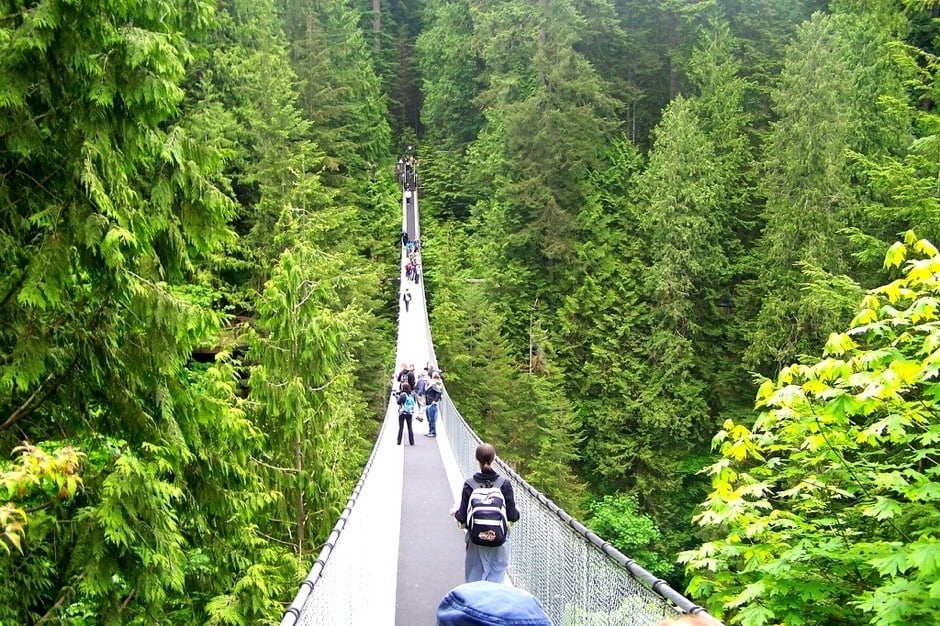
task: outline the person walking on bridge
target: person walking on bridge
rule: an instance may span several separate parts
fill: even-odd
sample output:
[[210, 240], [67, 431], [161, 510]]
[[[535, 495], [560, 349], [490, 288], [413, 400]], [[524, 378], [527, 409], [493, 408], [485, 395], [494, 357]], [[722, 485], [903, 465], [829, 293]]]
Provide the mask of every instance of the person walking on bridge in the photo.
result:
[[[474, 454], [481, 470], [464, 482], [460, 504], [453, 514], [459, 525], [467, 528], [465, 566], [465, 579], [467, 583], [483, 580], [502, 584], [510, 559], [509, 525], [518, 521], [521, 516], [515, 504], [512, 485], [508, 478], [499, 475], [492, 466], [496, 456], [495, 447], [488, 443], [481, 443]], [[490, 494], [487, 499], [496, 506], [487, 506], [488, 524], [500, 521], [506, 525], [484, 533], [475, 529], [475, 517], [477, 513], [473, 510], [478, 507], [477, 499], [483, 490], [497, 488], [500, 494]], [[481, 538], [486, 544], [487, 534], [501, 536], [498, 545], [481, 545]], [[490, 514], [505, 515], [501, 520], [490, 518]], [[474, 533], [481, 535], [479, 539]]]
[[409, 307], [412, 297], [408, 289], [406, 289], [402, 297], [406, 313], [409, 311]]
[[436, 423], [439, 411], [439, 402], [443, 395], [443, 385], [439, 371], [434, 371], [429, 382], [427, 383], [425, 388], [426, 414], [428, 421], [429, 432], [425, 435], [432, 438], [436, 437]]
[[404, 427], [407, 423], [409, 444], [414, 447], [414, 438], [412, 420], [414, 414], [416, 410], [416, 403], [412, 394], [412, 387], [405, 381], [401, 386], [401, 392], [397, 398], [399, 430], [397, 436], [397, 445], [401, 445]]

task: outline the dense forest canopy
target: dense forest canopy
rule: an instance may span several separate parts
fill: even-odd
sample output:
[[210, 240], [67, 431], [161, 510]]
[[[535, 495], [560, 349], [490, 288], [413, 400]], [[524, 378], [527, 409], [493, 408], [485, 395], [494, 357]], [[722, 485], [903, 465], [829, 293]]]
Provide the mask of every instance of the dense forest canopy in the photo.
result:
[[276, 624], [360, 473], [385, 408], [397, 307], [399, 204], [391, 166], [406, 146], [416, 146], [421, 184], [425, 262], [432, 329], [449, 391], [471, 422], [528, 480], [643, 565], [671, 581], [730, 624], [898, 625], [936, 622], [940, 565], [938, 354], [940, 203], [940, 116], [936, 114], [940, 3], [929, 0], [246, 0], [166, 2], [16, 0], [0, 9], [0, 599], [0, 624]]

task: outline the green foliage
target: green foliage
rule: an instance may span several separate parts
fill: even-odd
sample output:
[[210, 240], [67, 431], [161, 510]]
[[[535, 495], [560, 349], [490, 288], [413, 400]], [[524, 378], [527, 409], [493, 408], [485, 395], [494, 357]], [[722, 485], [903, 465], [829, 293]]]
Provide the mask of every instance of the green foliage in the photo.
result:
[[7, 501], [0, 506], [0, 547], [9, 554], [11, 545], [23, 553], [24, 526], [28, 523], [27, 513], [21, 508], [28, 505], [31, 511], [42, 510], [60, 500], [73, 498], [82, 485], [82, 479], [78, 472], [82, 454], [69, 446], [57, 448], [51, 456], [40, 447], [26, 443], [13, 449], [13, 454], [19, 454], [17, 466], [4, 472], [0, 476], [5, 492], [3, 499]]
[[664, 558], [655, 550], [661, 534], [653, 520], [640, 512], [639, 505], [636, 498], [632, 496], [615, 496], [607, 495], [590, 503], [588, 510], [589, 516], [585, 524], [623, 553], [641, 564], [644, 568], [661, 577], [667, 575], [673, 567], [671, 561]]
[[746, 625], [863, 622], [887, 626], [931, 621], [939, 607], [933, 591], [938, 574], [935, 553], [940, 491], [931, 460], [937, 455], [936, 352], [938, 327], [937, 284], [940, 256], [931, 244], [908, 233], [904, 244], [895, 244], [885, 259], [888, 268], [905, 264], [904, 276], [867, 294], [847, 332], [830, 334], [822, 358], [811, 364], [788, 366], [775, 379], [763, 381], [756, 400], [761, 413], [751, 427], [729, 420], [714, 439], [724, 458], [709, 469], [714, 488], [697, 519], [713, 538], [682, 557], [696, 573], [689, 591], [703, 597], [711, 610], [729, 614], [732, 622]]
[[428, 129], [428, 140], [435, 143], [440, 142], [443, 149], [458, 149], [467, 145], [475, 139], [483, 120], [475, 101], [481, 87], [478, 75], [478, 58], [472, 43], [474, 25], [469, 6], [464, 2], [442, 2], [433, 4], [430, 21], [417, 40], [417, 53], [424, 85], [422, 89], [424, 100], [421, 112], [423, 125]]
[[284, 28], [291, 43], [290, 54], [294, 69], [301, 82], [300, 105], [311, 125], [311, 138], [326, 156], [323, 166], [323, 178], [329, 186], [356, 188], [364, 175], [373, 175], [380, 164], [388, 160], [390, 132], [386, 119], [386, 104], [363, 33], [358, 28], [359, 14], [347, 7], [347, 3], [341, 0], [327, 0], [315, 3], [281, 0]]
[[[714, 492], [702, 514], [706, 546], [686, 556], [705, 572], [692, 585], [742, 623], [918, 623], [932, 618], [937, 488], [933, 483], [933, 260], [910, 260], [905, 278], [873, 293], [849, 334], [834, 334], [825, 359], [790, 367], [763, 392], [758, 422], [740, 409], [750, 387], [741, 361], [769, 373], [818, 345], [852, 316], [863, 288], [883, 283], [890, 270], [929, 245], [889, 243], [911, 227], [933, 239], [937, 224], [936, 25], [925, 3], [720, 0], [706, 3], [593, 0], [383, 2], [374, 34], [369, 2], [184, 2], [67, 4], [40, 0], [0, 10], [0, 445], [23, 451], [2, 469], [7, 503], [0, 506], [0, 622], [273, 624], [314, 547], [331, 527], [368, 448], [363, 418], [381, 414], [395, 316], [398, 204], [390, 174], [391, 121], [398, 144], [420, 141], [425, 216], [425, 245], [435, 338], [450, 390], [471, 422], [530, 480], [576, 515], [588, 490], [597, 494], [594, 520], [645, 565], [669, 573], [669, 553], [689, 543], [688, 512], [701, 486], [707, 439], [726, 417]], [[797, 29], [812, 10], [829, 9]]]
[[904, 95], [889, 93], [882, 95], [880, 102], [887, 113], [912, 130], [902, 154], [878, 154], [868, 155], [855, 152], [851, 154], [859, 174], [866, 182], [870, 195], [864, 207], [864, 228], [852, 230], [856, 260], [879, 283], [887, 279], [879, 267], [887, 249], [898, 233], [913, 228], [930, 240], [940, 239], [940, 225], [938, 221], [937, 165], [936, 152], [940, 119], [933, 109], [918, 104], [936, 98], [936, 76], [939, 68], [937, 58], [931, 53], [900, 42], [893, 42], [889, 47], [891, 58], [898, 67], [907, 91]]
[[[279, 482], [264, 454], [297, 425], [296, 416], [281, 413], [276, 422], [255, 419], [279, 411], [277, 405], [244, 403], [244, 365], [224, 348], [240, 341], [216, 307], [254, 313], [256, 294], [283, 255], [307, 261], [296, 249], [312, 239], [285, 218], [316, 213], [333, 202], [315, 174], [324, 158], [309, 140], [310, 127], [296, 108], [295, 82], [271, 4], [230, 2], [216, 7], [199, 3], [134, 6], [105, 2], [81, 5], [36, 4], [25, 12], [0, 17], [0, 314], [0, 441], [10, 449], [22, 439], [86, 455], [80, 477], [53, 469], [4, 475], [6, 484], [33, 482], [38, 488], [3, 509], [6, 549], [0, 557], [0, 623], [62, 620], [71, 623], [274, 623], [302, 568], [291, 547], [293, 528], [284, 528], [285, 499], [303, 490], [324, 493], [305, 540], [318, 541], [341, 502], [362, 455], [357, 428], [342, 429], [344, 455], [326, 470]], [[337, 307], [356, 311], [357, 321], [342, 338], [328, 334], [319, 348], [339, 342], [360, 350], [371, 318], [351, 303], [370, 306], [379, 283], [375, 270], [353, 253], [329, 258], [336, 266], [311, 264], [300, 279], [311, 283], [347, 270], [322, 300], [290, 302], [285, 310], [305, 304], [323, 315]], [[365, 409], [344, 389], [311, 406], [328, 411], [327, 427]], [[338, 249], [348, 213], [334, 213], [322, 238]], [[333, 374], [332, 363], [301, 360], [294, 364], [311, 377]], [[273, 358], [269, 376], [292, 377], [292, 368]], [[258, 305], [260, 328], [274, 327], [276, 315]], [[215, 362], [198, 365], [191, 356], [214, 346]], [[362, 165], [355, 188], [378, 194], [362, 181], [373, 169]], [[382, 134], [369, 131], [376, 143], [369, 156], [383, 156]], [[326, 474], [334, 487], [321, 492], [316, 482]]]
[[331, 269], [342, 265], [342, 257], [330, 255], [314, 246], [317, 223], [330, 217], [329, 212], [305, 216], [299, 221], [287, 210], [278, 228], [297, 243], [283, 253], [257, 304], [257, 331], [252, 338], [249, 356], [257, 364], [252, 367], [249, 399], [257, 403], [256, 421], [267, 434], [269, 448], [265, 455], [271, 488], [284, 495], [275, 519], [290, 520], [293, 511], [293, 529], [284, 528], [284, 541], [292, 541], [296, 553], [303, 555], [308, 545], [327, 535], [339, 513], [349, 482], [364, 459], [354, 452], [360, 449], [354, 399], [348, 391], [352, 384], [352, 363], [347, 345], [361, 312], [341, 295], [361, 283], [352, 273], [337, 273]]
[[284, 244], [275, 243], [277, 222], [284, 204], [289, 203], [302, 207], [326, 202], [316, 174], [325, 157], [309, 139], [310, 123], [303, 118], [297, 103], [296, 78], [290, 64], [274, 3], [249, 3], [233, 0], [223, 5], [212, 35], [216, 44], [191, 74], [194, 84], [191, 89], [202, 122], [226, 138], [231, 154], [226, 170], [238, 207], [233, 224], [240, 236], [236, 242], [214, 258], [211, 267], [225, 307], [240, 315], [253, 311], [252, 300], [261, 289]]
[[890, 154], [899, 149], [903, 125], [891, 109], [882, 108], [880, 96], [897, 98], [902, 93], [897, 73], [883, 49], [891, 32], [879, 29], [876, 19], [855, 15], [815, 16], [800, 29], [798, 40], [790, 47], [774, 100], [779, 119], [766, 145], [764, 192], [768, 201], [764, 216], [766, 223], [754, 263], [759, 269], [756, 279], [748, 286], [749, 304], [755, 315], [748, 329], [748, 364], [770, 373], [801, 353], [808, 353], [833, 329], [847, 321], [847, 312], [838, 303], [806, 298], [802, 292], [801, 263], [834, 275], [855, 273], [855, 268], [847, 254], [847, 230], [859, 209], [861, 190], [853, 181], [849, 150], [871, 155]]
[[[467, 235], [455, 226], [442, 226], [440, 230], [423, 237], [423, 253], [430, 269], [428, 278], [434, 285], [431, 317], [436, 352], [446, 376], [447, 392], [457, 399], [461, 413], [480, 436], [496, 445], [500, 456], [566, 509], [575, 513], [580, 509], [583, 485], [572, 473], [572, 465], [577, 458], [578, 428], [571, 406], [560, 390], [561, 386], [544, 352], [547, 347], [542, 341], [542, 355], [531, 355], [528, 364], [512, 357], [508, 343], [499, 331], [504, 322], [485, 294], [485, 281], [456, 266], [453, 250], [469, 250]], [[533, 317], [533, 334], [541, 334]]]

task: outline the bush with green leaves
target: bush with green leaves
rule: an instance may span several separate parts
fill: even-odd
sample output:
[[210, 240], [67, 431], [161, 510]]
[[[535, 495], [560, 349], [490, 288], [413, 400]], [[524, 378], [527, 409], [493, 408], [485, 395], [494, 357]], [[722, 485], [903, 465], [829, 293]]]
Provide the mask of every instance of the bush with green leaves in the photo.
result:
[[783, 368], [775, 380], [763, 380], [756, 398], [759, 414], [751, 425], [727, 421], [714, 440], [723, 457], [709, 469], [714, 488], [696, 518], [710, 540], [680, 556], [694, 574], [689, 591], [728, 623], [747, 626], [819, 624], [832, 625], [871, 623], [880, 626], [935, 623], [940, 606], [940, 406], [940, 254], [933, 245], [910, 234], [890, 248], [884, 264], [890, 269], [906, 264], [901, 278], [867, 293], [848, 331], [831, 334], [820, 359]]
[[608, 495], [592, 502], [589, 506], [590, 517], [586, 523], [591, 529], [626, 555], [640, 563], [645, 568], [662, 577], [667, 576], [674, 567], [655, 550], [660, 543], [662, 534], [652, 518], [642, 513], [636, 496], [614, 496]]

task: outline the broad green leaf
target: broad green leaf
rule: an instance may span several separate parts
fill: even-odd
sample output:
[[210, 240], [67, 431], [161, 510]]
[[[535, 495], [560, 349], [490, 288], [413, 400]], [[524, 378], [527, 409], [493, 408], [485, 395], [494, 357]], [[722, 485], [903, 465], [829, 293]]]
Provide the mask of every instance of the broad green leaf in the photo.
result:
[[884, 263], [885, 267], [898, 267], [905, 261], [907, 254], [907, 247], [904, 243], [896, 242], [891, 245], [886, 254]]

